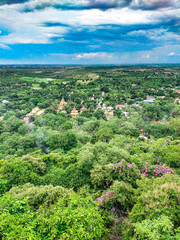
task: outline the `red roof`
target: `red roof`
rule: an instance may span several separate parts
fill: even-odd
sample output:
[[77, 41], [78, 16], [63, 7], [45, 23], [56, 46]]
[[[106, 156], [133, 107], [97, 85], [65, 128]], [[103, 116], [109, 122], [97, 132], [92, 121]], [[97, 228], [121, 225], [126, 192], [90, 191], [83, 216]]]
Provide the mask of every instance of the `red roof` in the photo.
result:
[[29, 122], [29, 117], [26, 117], [22, 120], [24, 120], [24, 122], [28, 124]]

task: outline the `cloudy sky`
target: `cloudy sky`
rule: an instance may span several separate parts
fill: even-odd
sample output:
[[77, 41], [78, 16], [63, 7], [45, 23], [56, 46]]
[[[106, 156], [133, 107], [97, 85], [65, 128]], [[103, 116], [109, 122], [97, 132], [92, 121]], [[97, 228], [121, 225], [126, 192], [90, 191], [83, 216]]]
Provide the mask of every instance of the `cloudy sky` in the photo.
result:
[[180, 0], [0, 0], [0, 64], [103, 64], [125, 64], [148, 63], [180, 63]]

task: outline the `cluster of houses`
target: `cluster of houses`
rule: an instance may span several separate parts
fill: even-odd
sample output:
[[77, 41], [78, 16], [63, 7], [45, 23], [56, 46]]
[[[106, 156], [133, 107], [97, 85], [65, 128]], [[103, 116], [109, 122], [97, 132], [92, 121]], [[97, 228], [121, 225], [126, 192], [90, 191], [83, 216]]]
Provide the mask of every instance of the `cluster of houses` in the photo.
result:
[[[112, 106], [108, 106], [108, 107], [104, 104], [102, 103], [103, 97], [105, 94], [106, 93], [102, 92], [102, 96], [100, 99], [96, 99], [97, 103], [95, 110], [96, 112], [99, 108], [100, 109], [104, 110], [105, 114], [110, 117], [114, 115], [114, 111], [115, 109], [119, 109], [122, 110], [122, 111], [127, 118], [129, 118], [128, 113], [123, 110], [123, 108], [125, 108], [129, 106], [128, 104], [117, 104], [114, 109]], [[31, 112], [27, 114], [24, 120], [27, 123], [29, 123], [31, 117], [35, 118], [43, 115], [45, 111], [45, 109], [39, 109], [38, 107], [34, 107]], [[85, 110], [86, 110], [86, 107], [84, 105], [79, 111], [74, 107], [72, 111], [70, 112], [70, 116], [73, 118], [75, 118]], [[57, 109], [58, 113], [60, 111], [67, 114], [66, 109], [65, 111], [64, 107], [67, 103], [64, 99], [63, 97]], [[142, 102], [144, 103], [152, 104], [154, 103], [156, 99], [152, 96], [147, 95], [146, 98], [147, 99]], [[140, 108], [140, 109], [144, 108], [138, 103], [130, 105], [133, 106], [135, 106]], [[177, 86], [176, 88], [175, 86], [174, 90], [176, 93], [180, 93], [180, 91]], [[175, 98], [175, 103], [180, 103], [180, 99], [179, 98]], [[0, 103], [5, 104], [10, 102], [8, 100], [4, 100]], [[95, 96], [94, 95], [88, 100], [95, 100]], [[1, 118], [0, 116], [0, 120], [3, 120], [3, 115]], [[136, 84], [132, 84], [132, 86], [136, 86]]]
[[[123, 108], [130, 106], [125, 103], [126, 104], [117, 104], [114, 109], [112, 106], [108, 106], [108, 107], [104, 104], [102, 102], [102, 98], [100, 98], [100, 102], [98, 98], [97, 101], [97, 105], [95, 109], [96, 112], [99, 108], [100, 109], [104, 110], [105, 114], [110, 117], [110, 116], [114, 116], [114, 110], [117, 109], [121, 109], [124, 114], [129, 119], [128, 112], [123, 111]], [[29, 123], [31, 117], [35, 118], [43, 115], [45, 111], [45, 109], [39, 109], [39, 107], [34, 107], [31, 112], [27, 114], [25, 118], [24, 117], [24, 122]], [[86, 110], [86, 107], [84, 105], [79, 111], [74, 107], [72, 111], [70, 112], [70, 116], [73, 118], [75, 118], [85, 110]], [[65, 111], [64, 107], [67, 103], [64, 99], [63, 97], [60, 103], [57, 108], [58, 113], [60, 111], [67, 114], [66, 109]], [[142, 102], [145, 103], [154, 103], [155, 99], [155, 98], [151, 96], [147, 96], [147, 99]], [[139, 104], [133, 104], [133, 105], [142, 109], [143, 107]], [[93, 97], [90, 99], [93, 100], [95, 99], [93, 94]], [[102, 92], [102, 96], [104, 96], [104, 92]], [[3, 120], [3, 116], [1, 119], [0, 120]], [[4, 100], [3, 103], [5, 102]]]
[[[123, 104], [119, 105], [119, 104], [114, 107], [116, 108], [114, 108], [111, 106], [107, 106], [104, 104], [102, 104], [102, 99], [100, 99], [99, 103], [97, 100], [97, 105], [95, 109], [96, 112], [99, 108], [100, 109], [104, 110], [105, 114], [109, 116], [114, 116], [114, 111], [115, 109], [119, 109], [122, 110], [122, 111], [127, 118], [129, 118], [128, 116], [128, 112], [123, 111], [123, 108], [125, 108], [129, 106], [129, 105], [125, 104], [127, 103]], [[73, 108], [73, 109], [70, 114], [72, 118], [74, 118], [78, 116], [80, 114], [85, 110], [86, 110], [86, 108], [84, 105], [80, 110], [79, 112], [76, 108]], [[57, 111], [60, 111], [64, 113], [67, 113], [65, 109], [64, 111], [64, 107], [67, 103], [64, 99], [63, 97], [57, 109]], [[143, 107], [138, 104], [133, 104], [133, 105], [138, 107], [142, 109], [142, 108]], [[94, 96], [90, 99], [93, 100], [94, 100]]]
[[[79, 114], [78, 110], [74, 107], [70, 114], [72, 118], [74, 118], [78, 116], [80, 114], [85, 110], [86, 110], [85, 106], [84, 106], [80, 109], [80, 113]], [[63, 97], [57, 109], [57, 111], [60, 111], [64, 113], [67, 113], [66, 110], [63, 109], [64, 107], [67, 103], [64, 99]]]
[[[103, 98], [99, 98], [101, 99], [96, 99], [97, 101], [97, 105], [95, 109], [96, 112], [99, 108], [100, 109], [104, 110], [106, 115], [112, 116], [114, 115], [114, 111], [115, 109], [119, 109], [122, 110], [122, 111], [126, 117], [128, 117], [128, 113], [124, 111], [123, 112], [123, 108], [125, 108], [129, 106], [129, 105], [125, 103], [126, 104], [119, 104], [114, 107], [116, 108], [114, 108], [111, 106], [106, 106], [106, 105], [102, 103]], [[83, 111], [87, 109], [83, 106], [78, 113], [78, 110], [75, 108], [74, 107], [70, 114], [73, 119], [83, 112]], [[64, 110], [64, 105], [68, 104], [65, 101], [63, 97], [58, 107], [57, 111], [62, 111], [60, 112], [68, 113]], [[147, 99], [142, 102], [144, 103], [153, 104], [156, 99], [152, 96], [147, 95], [146, 98]], [[137, 104], [132, 104], [132, 106], [135, 106], [140, 108], [141, 109], [144, 107], [139, 104], [140, 103], [135, 103]], [[89, 99], [91, 100], [95, 100], [95, 96], [94, 95]], [[102, 96], [104, 96], [104, 94], [106, 93], [102, 92]]]
[[144, 103], [148, 103], [153, 104], [155, 100], [156, 99], [152, 96], [147, 95], [146, 97], [148, 98], [142, 102]]

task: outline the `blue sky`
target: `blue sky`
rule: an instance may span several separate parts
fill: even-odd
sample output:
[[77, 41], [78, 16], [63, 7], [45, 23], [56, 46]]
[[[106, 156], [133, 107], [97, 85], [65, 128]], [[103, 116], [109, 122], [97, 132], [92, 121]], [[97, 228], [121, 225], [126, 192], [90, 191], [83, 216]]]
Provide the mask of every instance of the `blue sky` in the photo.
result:
[[0, 64], [103, 64], [128, 64], [151, 63], [180, 63], [180, 0], [0, 0]]

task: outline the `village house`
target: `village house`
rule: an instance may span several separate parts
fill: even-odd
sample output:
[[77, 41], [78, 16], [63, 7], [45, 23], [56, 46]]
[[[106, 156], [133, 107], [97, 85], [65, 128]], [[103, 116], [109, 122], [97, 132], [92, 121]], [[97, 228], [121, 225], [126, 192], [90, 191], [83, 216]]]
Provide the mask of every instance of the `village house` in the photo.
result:
[[25, 115], [28, 117], [35, 117], [35, 118], [43, 115], [45, 110], [44, 109], [40, 110], [39, 107], [36, 107], [33, 109], [32, 110], [29, 114]]
[[147, 100], [154, 100], [156, 99], [152, 96], [148, 95], [146, 97]]
[[61, 112], [67, 114], [67, 111], [66, 110], [62, 110]]
[[57, 109], [57, 111], [59, 111], [63, 109], [64, 105], [68, 104], [67, 103], [67, 101], [66, 103], [63, 97]]
[[95, 95], [93, 93], [93, 96], [88, 100], [95, 100]]
[[74, 118], [78, 116], [79, 114], [77, 110], [75, 109], [77, 108], [73, 108], [73, 109], [70, 114], [72, 118]]
[[121, 109], [128, 106], [127, 104], [122, 104], [124, 105], [117, 105], [116, 104], [115, 109]]
[[26, 117], [22, 120], [27, 124], [29, 123], [29, 117]]
[[180, 103], [180, 99], [178, 98], [176, 98], [174, 102], [175, 103]]
[[180, 93], [180, 89], [176, 89], [175, 91], [176, 93]]
[[146, 97], [147, 99], [142, 102], [144, 103], [154, 103], [155, 98], [152, 96], [147, 95]]
[[114, 111], [111, 111], [105, 110], [105, 114], [107, 115], [114, 116]]
[[143, 103], [152, 103], [153, 105], [154, 101], [155, 100], [144, 100]]
[[107, 111], [112, 111], [113, 109], [113, 107], [111, 106], [107, 107], [106, 108]]
[[[107, 109], [108, 111], [108, 106], [107, 108], [106, 104], [103, 104], [101, 108], [104, 110], [106, 110]], [[112, 109], [113, 109], [113, 108], [112, 107]]]
[[80, 113], [81, 113], [85, 110], [88, 109], [84, 106], [80, 109]]
[[102, 109], [101, 105], [102, 101], [100, 101], [96, 107], [96, 110], [101, 109]]
[[142, 128], [140, 131], [140, 135], [139, 136], [140, 138], [144, 138], [145, 140], [149, 139], [145, 136], [144, 130]]

